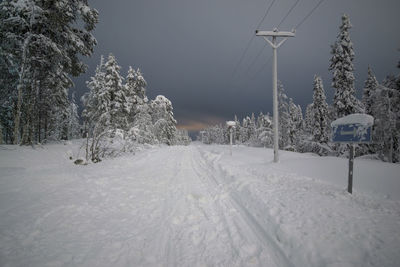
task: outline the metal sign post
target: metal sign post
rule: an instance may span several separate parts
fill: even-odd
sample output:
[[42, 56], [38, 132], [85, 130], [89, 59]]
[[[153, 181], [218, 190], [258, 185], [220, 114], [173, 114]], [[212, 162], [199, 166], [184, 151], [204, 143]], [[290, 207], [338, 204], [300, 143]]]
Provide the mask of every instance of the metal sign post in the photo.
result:
[[348, 182], [348, 191], [351, 195], [352, 194], [353, 180], [353, 175], [354, 159], [355, 145], [353, 144], [350, 145], [349, 161], [349, 165]]
[[352, 193], [353, 182], [354, 164], [355, 144], [366, 143], [370, 143], [372, 139], [371, 135], [373, 122], [374, 120], [372, 116], [365, 114], [352, 114], [336, 120], [331, 123], [332, 131], [332, 142], [349, 144], [350, 149], [349, 154], [348, 186], [348, 192]]

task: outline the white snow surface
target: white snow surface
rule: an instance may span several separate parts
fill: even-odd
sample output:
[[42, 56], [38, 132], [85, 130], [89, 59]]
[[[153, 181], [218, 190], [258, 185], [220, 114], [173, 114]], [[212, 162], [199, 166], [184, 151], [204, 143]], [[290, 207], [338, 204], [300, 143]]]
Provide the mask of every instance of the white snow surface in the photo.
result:
[[273, 163], [273, 150], [235, 146], [231, 157], [228, 146], [202, 145], [194, 142], [191, 146], [156, 147], [87, 166], [76, 166], [68, 159], [71, 154], [76, 156], [79, 144], [54, 144], [35, 148], [0, 145], [0, 266], [303, 266], [398, 266], [400, 259], [400, 178], [400, 165], [365, 159], [355, 159], [354, 195], [348, 194], [345, 189], [347, 182], [347, 159], [280, 151], [280, 163]]
[[374, 122], [374, 118], [371, 116], [367, 114], [355, 113], [356, 114], [351, 114], [335, 120], [331, 123], [331, 127], [334, 127], [340, 125], [356, 124], [360, 124], [366, 126], [372, 126]]
[[227, 121], [226, 123], [228, 127], [235, 127], [236, 126], [236, 122], [234, 121]]

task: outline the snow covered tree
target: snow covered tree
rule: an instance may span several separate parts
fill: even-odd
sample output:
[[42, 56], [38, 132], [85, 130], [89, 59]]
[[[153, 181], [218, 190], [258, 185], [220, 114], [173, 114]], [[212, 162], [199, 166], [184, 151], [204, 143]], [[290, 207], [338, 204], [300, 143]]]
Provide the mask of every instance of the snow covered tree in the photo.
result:
[[[109, 92], [106, 90], [105, 75], [105, 68], [104, 59], [101, 55], [100, 63], [96, 68], [95, 75], [86, 83], [90, 91], [82, 96], [82, 101], [84, 108], [82, 115], [85, 121], [88, 146], [90, 141], [90, 147], [87, 152], [94, 163], [100, 161], [100, 150], [101, 140], [106, 137], [111, 129], [111, 118], [110, 111], [111, 101]], [[90, 136], [91, 140], [89, 140]]]
[[151, 108], [146, 102], [142, 104], [137, 104], [135, 108], [136, 111], [133, 120], [133, 124], [128, 134], [129, 138], [133, 139], [139, 143], [145, 144], [153, 144], [156, 142], [156, 138], [154, 134], [154, 127], [152, 123]]
[[139, 69], [137, 71], [130, 67], [129, 67], [125, 85], [128, 96], [128, 101], [130, 112], [131, 124], [131, 128], [128, 134], [131, 139], [135, 140], [140, 143], [147, 143], [151, 144], [156, 142], [156, 139], [154, 135], [154, 128], [152, 122], [151, 111], [146, 94], [146, 88], [147, 84], [141, 73]]
[[136, 83], [135, 90], [135, 95], [137, 96], [137, 100], [138, 104], [140, 104], [147, 103], [148, 101], [146, 94], [146, 89], [147, 83], [144, 78], [142, 73], [141, 73], [140, 69], [137, 69], [135, 73], [135, 79]]
[[300, 138], [303, 133], [304, 125], [302, 111], [301, 106], [294, 103], [292, 98], [290, 98], [289, 103], [289, 109], [290, 121], [291, 123], [289, 127], [289, 135], [290, 143], [292, 146], [291, 150], [297, 150], [296, 146], [297, 147], [300, 140]]
[[242, 125], [240, 129], [240, 134], [241, 140], [240, 140], [242, 144], [247, 143], [249, 141], [250, 137], [250, 127], [251, 121], [250, 117], [246, 116], [242, 121]]
[[333, 71], [333, 77], [332, 86], [335, 90], [333, 105], [336, 119], [359, 111], [359, 106], [358, 101], [355, 96], [354, 75], [354, 68], [353, 64], [354, 56], [353, 44], [350, 38], [349, 31], [352, 26], [348, 16], [344, 14], [342, 17], [342, 22], [337, 40], [332, 47], [331, 52], [332, 56], [330, 60], [331, 64], [329, 69]]
[[69, 114], [68, 133], [68, 138], [69, 140], [79, 138], [80, 136], [81, 126], [79, 122], [78, 107], [76, 103], [75, 96], [75, 92], [72, 93], [72, 94], [70, 106], [69, 110]]
[[156, 136], [160, 143], [164, 143], [173, 146], [176, 132], [176, 125], [177, 123], [173, 115], [173, 109], [171, 101], [164, 96], [158, 95], [152, 102], [151, 100], [152, 117], [154, 128], [155, 137]]
[[278, 102], [279, 124], [278, 122], [279, 128], [279, 145], [281, 149], [285, 149], [293, 144], [290, 143], [290, 130], [292, 126], [291, 115], [290, 117], [288, 98], [286, 94], [285, 93], [284, 88], [281, 82], [279, 80], [278, 85]]
[[137, 84], [136, 79], [136, 71], [130, 66], [129, 66], [127, 74], [125, 81], [125, 89], [128, 95], [127, 103], [130, 115], [130, 121], [133, 120], [134, 114], [135, 116], [136, 106], [138, 102], [136, 92], [136, 88]]
[[[380, 154], [386, 154], [389, 161], [394, 162], [400, 162], [400, 74], [396, 75], [398, 76], [389, 75], [384, 79], [383, 84], [384, 87], [387, 88], [385, 93], [380, 94], [386, 96], [381, 100], [375, 100], [374, 107], [376, 104], [376, 109], [383, 109], [383, 111], [378, 114], [374, 114], [373, 116], [378, 117], [381, 113], [383, 116], [382, 121], [386, 120], [385, 127], [391, 130], [387, 130], [386, 133], [391, 132], [391, 136], [386, 138], [386, 143], [388, 143], [384, 146], [386, 151]], [[379, 104], [382, 100], [383, 104]], [[385, 114], [385, 109], [386, 111], [387, 114]], [[386, 106], [388, 108], [383, 108]]]
[[272, 147], [273, 141], [273, 137], [272, 122], [270, 117], [269, 114], [265, 115], [262, 113], [260, 113], [257, 120], [257, 125], [258, 125], [256, 133], [257, 135], [257, 140], [259, 145], [265, 147]]
[[313, 140], [320, 143], [327, 143], [329, 139], [328, 111], [328, 105], [326, 102], [326, 98], [321, 77], [315, 75], [314, 80], [314, 90], [312, 108], [313, 109], [312, 113], [313, 117], [311, 121], [313, 125], [310, 125], [312, 130]]
[[203, 130], [202, 132], [203, 138], [203, 142], [206, 144], [225, 144], [226, 142], [225, 133], [224, 128], [220, 125], [214, 125]]
[[110, 96], [106, 90], [105, 79], [105, 70], [104, 59], [102, 55], [100, 61], [100, 62], [95, 71], [95, 75], [87, 82], [87, 87], [89, 88], [89, 92], [83, 95], [82, 99], [81, 99], [84, 106], [84, 111], [83, 109], [82, 115], [89, 125], [90, 130], [101, 121], [101, 124], [96, 127], [97, 132], [102, 132], [106, 130], [110, 125], [110, 100], [111, 102]]
[[[21, 142], [29, 144], [40, 138], [42, 125], [47, 129], [49, 121], [54, 121], [50, 116], [54, 113], [54, 109], [44, 114], [42, 105], [55, 106], [61, 101], [59, 109], [68, 110], [68, 90], [72, 85], [71, 75], [77, 76], [86, 71], [86, 67], [81, 60], [81, 56], [91, 56], [96, 41], [90, 32], [94, 29], [97, 22], [98, 12], [88, 6], [87, 0], [70, 1], [66, 0], [47, 1], [31, 0], [4, 0], [0, 4], [0, 62], [7, 71], [9, 79], [13, 80], [13, 104], [15, 117], [14, 122], [13, 140], [15, 144], [20, 142], [21, 132], [23, 137]], [[62, 131], [64, 137], [66, 125]]]
[[314, 122], [314, 113], [313, 115], [314, 110], [313, 103], [307, 105], [305, 115], [305, 129], [307, 133], [312, 133], [312, 129]]
[[234, 141], [236, 144], [240, 142], [241, 139], [240, 134], [241, 130], [241, 126], [240, 122], [237, 117], [237, 115], [234, 116], [235, 126], [234, 135], [233, 137]]
[[365, 110], [366, 113], [372, 115], [372, 106], [374, 101], [372, 98], [372, 96], [378, 85], [378, 82], [369, 65], [368, 68], [368, 76], [364, 86], [363, 92], [363, 96], [362, 100]]
[[256, 126], [256, 121], [254, 113], [252, 113], [250, 118], [248, 130], [249, 130], [249, 142], [254, 145], [255, 144], [257, 143]]
[[396, 113], [394, 112], [394, 108], [393, 97], [396, 92], [395, 90], [386, 87], [382, 85], [378, 85], [376, 89], [372, 94], [374, 100], [374, 104], [371, 108], [371, 112], [375, 118], [373, 130], [373, 141], [377, 146], [376, 151], [380, 156], [383, 159], [390, 162], [395, 162], [395, 147], [396, 138], [400, 132], [396, 126]]
[[179, 145], [184, 145], [186, 146], [190, 144], [191, 140], [191, 139], [188, 134], [188, 131], [184, 129], [177, 129], [176, 138], [176, 144]]
[[109, 99], [110, 125], [114, 133], [117, 129], [124, 130], [128, 130], [128, 124], [129, 108], [127, 98], [128, 100], [128, 93], [126, 89], [122, 83], [123, 79], [120, 74], [120, 68], [121, 68], [118, 64], [114, 55], [110, 54], [107, 61], [104, 66], [104, 72], [105, 76], [104, 81], [104, 93], [108, 95]]

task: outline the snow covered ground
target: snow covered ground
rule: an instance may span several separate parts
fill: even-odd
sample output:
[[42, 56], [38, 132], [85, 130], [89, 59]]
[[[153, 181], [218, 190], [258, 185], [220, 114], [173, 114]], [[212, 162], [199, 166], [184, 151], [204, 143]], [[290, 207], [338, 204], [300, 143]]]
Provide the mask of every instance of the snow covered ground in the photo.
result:
[[355, 160], [354, 195], [346, 194], [347, 176], [347, 160], [281, 151], [281, 163], [272, 164], [272, 150], [235, 146], [231, 157], [228, 146], [208, 146], [195, 143], [186, 147], [157, 147], [121, 157], [86, 166], [75, 166], [68, 158], [71, 153], [77, 155], [78, 144], [55, 144], [36, 148], [0, 146], [0, 266], [399, 266], [400, 256], [400, 165], [360, 159]]

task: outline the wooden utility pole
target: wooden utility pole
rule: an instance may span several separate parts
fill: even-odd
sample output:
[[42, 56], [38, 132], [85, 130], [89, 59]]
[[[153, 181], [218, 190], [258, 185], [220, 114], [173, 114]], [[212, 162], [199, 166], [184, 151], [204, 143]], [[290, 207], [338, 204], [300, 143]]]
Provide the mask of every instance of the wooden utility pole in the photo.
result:
[[[278, 140], [279, 142], [278, 121], [278, 104], [277, 81], [277, 49], [290, 37], [294, 37], [296, 33], [292, 32], [284, 32], [278, 31], [276, 28], [272, 31], [260, 31], [256, 30], [256, 36], [262, 36], [270, 44], [273, 49], [273, 77], [272, 81], [273, 87], [273, 120], [274, 142], [274, 161], [275, 163], [279, 161], [279, 157], [278, 153], [279, 147]], [[277, 37], [284, 37], [284, 39], [277, 44]], [[271, 41], [266, 37], [272, 37], [272, 41]]]

